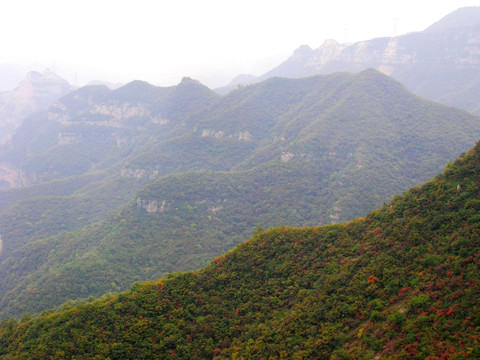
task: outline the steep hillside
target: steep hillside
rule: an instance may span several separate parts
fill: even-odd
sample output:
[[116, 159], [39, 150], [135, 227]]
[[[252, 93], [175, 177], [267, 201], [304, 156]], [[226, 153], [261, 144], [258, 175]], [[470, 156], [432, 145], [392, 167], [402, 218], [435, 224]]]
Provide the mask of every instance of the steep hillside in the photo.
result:
[[[127, 289], [133, 281], [154, 279], [172, 271], [196, 269], [250, 236], [257, 228], [278, 225], [302, 226], [333, 223], [358, 217], [387, 201], [396, 193], [428, 179], [450, 160], [467, 149], [480, 135], [479, 118], [461, 111], [425, 101], [410, 94], [398, 83], [373, 70], [358, 74], [338, 74], [294, 80], [274, 79], [238, 90], [186, 118], [182, 128], [173, 129], [171, 138], [139, 144], [124, 164], [114, 169], [124, 176], [105, 183], [93, 176], [74, 179], [84, 187], [74, 192], [65, 180], [54, 183], [59, 194], [52, 193], [52, 188], [38, 185], [21, 201], [18, 193], [7, 198], [14, 203], [0, 214], [4, 250], [0, 270], [0, 312], [18, 315], [26, 311], [35, 313], [68, 300]], [[107, 212], [127, 199], [126, 194], [132, 202], [113, 215]], [[141, 180], [153, 182], [140, 191]], [[95, 219], [102, 222], [81, 228]], [[39, 198], [39, 189], [50, 192]]]
[[215, 260], [205, 268], [196, 272], [173, 274], [154, 282], [134, 284], [129, 291], [78, 306], [66, 304], [60, 312], [49, 311], [36, 318], [25, 317], [18, 323], [14, 320], [3, 321], [0, 330], [0, 356], [6, 359], [55, 358], [182, 358], [248, 359], [255, 358], [288, 359], [316, 358], [329, 359], [389, 359], [400, 358], [423, 359], [464, 359], [480, 357], [479, 331], [480, 261], [480, 143], [475, 148], [448, 166], [445, 172], [422, 186], [414, 188], [363, 218], [337, 225], [309, 228], [278, 227], [261, 233]]
[[327, 40], [320, 48], [312, 49], [305, 45], [298, 48], [291, 57], [277, 67], [257, 78], [253, 81], [261, 81], [276, 76], [295, 78], [341, 71], [357, 72], [370, 68], [374, 68], [398, 80], [411, 91], [423, 97], [449, 105], [455, 106], [473, 112], [480, 113], [480, 77], [479, 73], [480, 63], [480, 7], [469, 7], [460, 9], [448, 15], [422, 32], [409, 33], [401, 36], [372, 39], [347, 45], [338, 43], [334, 40]]
[[13, 250], [27, 243], [43, 237], [71, 230], [103, 219], [113, 210], [130, 201], [136, 192], [153, 179], [136, 170], [129, 171], [125, 167], [126, 158], [136, 151], [140, 152], [163, 139], [172, 129], [185, 127], [181, 122], [188, 113], [197, 111], [219, 97], [211, 91], [191, 79], [184, 79], [177, 87], [159, 88], [140, 81], [134, 82], [114, 91], [102, 86], [88, 86], [71, 93], [59, 100], [47, 111], [27, 118], [19, 128], [9, 144], [0, 149], [0, 174], [10, 186], [24, 185], [0, 192], [0, 210], [4, 211], [0, 216], [0, 234], [3, 243], [0, 259], [5, 258]]

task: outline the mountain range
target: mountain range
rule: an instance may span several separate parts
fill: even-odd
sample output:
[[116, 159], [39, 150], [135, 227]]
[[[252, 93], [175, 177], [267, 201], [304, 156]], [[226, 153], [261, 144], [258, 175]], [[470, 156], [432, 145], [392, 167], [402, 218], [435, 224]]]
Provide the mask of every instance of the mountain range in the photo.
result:
[[0, 311], [5, 315], [19, 315], [26, 311], [36, 313], [69, 300], [126, 290], [132, 282], [154, 279], [173, 271], [197, 269], [246, 239], [258, 228], [280, 225], [299, 226], [334, 223], [360, 216], [387, 201], [395, 194], [432, 177], [450, 160], [472, 146], [480, 136], [480, 118], [463, 111], [426, 101], [411, 94], [399, 83], [373, 69], [356, 74], [341, 73], [298, 79], [273, 78], [235, 91], [222, 98], [193, 79], [184, 79], [177, 87], [161, 88], [137, 81], [115, 90], [100, 86], [83, 87], [58, 100], [47, 111], [26, 119], [0, 155], [1, 162], [12, 164], [32, 186], [1, 191], [0, 234], [2, 238], [0, 293]]
[[217, 90], [221, 93], [226, 93], [239, 85], [262, 81], [275, 76], [294, 78], [304, 77], [319, 74], [327, 74], [339, 71], [357, 72], [370, 68], [374, 68], [404, 84], [409, 90], [420, 96], [439, 102], [464, 109], [471, 112], [480, 113], [480, 57], [480, 7], [466, 7], [457, 10], [443, 18], [423, 31], [410, 33], [400, 36], [379, 38], [348, 44], [341, 44], [332, 39], [325, 41], [321, 47], [312, 50], [307, 44], [300, 47], [285, 61], [277, 67], [258, 77], [242, 77], [234, 79], [230, 85]]
[[260, 358], [285, 359], [467, 359], [480, 357], [479, 333], [480, 257], [480, 143], [448, 166], [443, 174], [394, 198], [379, 209], [353, 221], [335, 225], [297, 228], [277, 227], [256, 235], [198, 271], [172, 274], [156, 281], [133, 284], [129, 291], [104, 297], [81, 305], [71, 303], [56, 311], [47, 311], [37, 318], [26, 315], [18, 322], [13, 319], [0, 322], [0, 356], [6, 359], [37, 358], [132, 359], [136, 358], [223, 359], [247, 359]]
[[[99, 83], [75, 89], [51, 72], [32, 73], [12, 92], [0, 94], [0, 116], [8, 120], [0, 156], [0, 318], [17, 318], [0, 322], [0, 358], [305, 358], [349, 359], [354, 358], [480, 358], [478, 304], [479, 145], [466, 153], [480, 137], [480, 117], [448, 105], [479, 113], [478, 68], [480, 7], [460, 9], [421, 32], [345, 45], [330, 40], [317, 50], [302, 45], [286, 62], [259, 78], [237, 77], [235, 89], [222, 96], [189, 77], [172, 87], [158, 87], [139, 80], [113, 89]], [[445, 172], [421, 186], [448, 165]]]

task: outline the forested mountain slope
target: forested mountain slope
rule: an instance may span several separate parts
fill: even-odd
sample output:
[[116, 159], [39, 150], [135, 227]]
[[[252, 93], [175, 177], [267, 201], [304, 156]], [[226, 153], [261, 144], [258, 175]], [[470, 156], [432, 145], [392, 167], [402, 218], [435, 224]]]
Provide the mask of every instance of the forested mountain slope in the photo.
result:
[[[26, 186], [0, 191], [0, 210], [5, 212], [0, 217], [0, 233], [3, 238], [3, 248], [0, 258], [21, 245], [47, 235], [52, 235], [62, 231], [72, 230], [86, 224], [103, 219], [114, 209], [132, 199], [135, 193], [153, 179], [152, 174], [145, 175], [141, 170], [130, 171], [125, 168], [126, 158], [131, 154], [162, 139], [181, 123], [183, 118], [207, 105], [219, 97], [210, 90], [191, 79], [184, 79], [177, 87], [158, 88], [138, 80], [114, 91], [102, 86], [88, 86], [77, 90], [57, 101], [49, 110], [26, 119], [9, 144], [0, 149], [0, 163], [7, 174], [7, 179], [20, 179]], [[24, 227], [19, 233], [18, 224]]]
[[261, 233], [218, 258], [202, 270], [170, 275], [154, 282], [134, 284], [129, 291], [79, 306], [65, 306], [61, 312], [46, 312], [39, 317], [4, 321], [0, 328], [0, 356], [5, 359], [56, 358], [112, 359], [155, 358], [182, 358], [248, 359], [255, 358], [290, 359], [312, 358], [333, 359], [389, 359], [400, 358], [423, 359], [464, 359], [480, 357], [479, 331], [480, 259], [480, 143], [475, 148], [449, 165], [443, 174], [394, 198], [391, 202], [361, 218], [343, 224], [306, 228], [277, 227]]
[[[51, 184], [63, 194], [39, 196], [41, 190], [53, 189], [41, 184], [24, 190], [32, 195], [19, 201], [21, 193], [6, 192], [14, 203], [0, 214], [3, 248], [0, 266], [0, 312], [19, 316], [26, 311], [35, 313], [70, 300], [127, 289], [132, 282], [154, 279], [172, 271], [197, 269], [251, 235], [257, 227], [281, 225], [299, 226], [333, 223], [360, 216], [387, 201], [396, 193], [428, 179], [450, 160], [467, 149], [480, 135], [480, 122], [478, 117], [415, 97], [393, 80], [375, 71], [368, 71], [358, 74], [338, 74], [293, 80], [277, 78], [239, 90], [184, 118], [165, 140], [154, 141], [154, 134], [145, 134], [152, 139], [136, 145], [127, 159], [109, 170], [112, 177], [106, 182], [91, 172], [70, 180], [82, 185], [76, 191], [66, 178]], [[129, 199], [130, 203], [112, 214], [108, 211]], [[142, 182], [153, 182], [139, 191]]]

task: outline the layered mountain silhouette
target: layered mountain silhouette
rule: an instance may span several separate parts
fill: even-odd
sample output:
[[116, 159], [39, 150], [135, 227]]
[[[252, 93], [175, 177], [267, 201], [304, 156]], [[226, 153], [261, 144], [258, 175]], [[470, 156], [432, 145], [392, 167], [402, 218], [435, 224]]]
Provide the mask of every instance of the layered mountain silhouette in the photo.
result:
[[480, 142], [480, 118], [471, 113], [424, 99], [410, 92], [478, 113], [478, 80], [480, 7], [458, 9], [422, 32], [346, 45], [329, 40], [317, 50], [302, 45], [287, 61], [258, 79], [240, 75], [234, 82], [235, 90], [222, 97], [195, 80], [185, 77], [177, 86], [157, 87], [139, 80], [114, 89], [99, 84], [71, 91], [53, 72], [31, 73], [13, 93], [3, 93], [6, 130], [0, 155], [0, 320], [0, 359], [80, 358], [285, 359], [317, 358], [326, 359], [459, 359], [480, 358], [478, 305], [480, 269]]
[[258, 228], [283, 224], [293, 226], [335, 223], [361, 216], [389, 199], [395, 194], [430, 178], [451, 160], [470, 147], [480, 136], [480, 122], [477, 116], [418, 98], [392, 79], [373, 69], [356, 74], [341, 73], [300, 79], [275, 78], [243, 88], [221, 97], [192, 79], [185, 79], [176, 87], [160, 88], [138, 81], [113, 91], [103, 87], [83, 87], [56, 102], [47, 112], [26, 120], [2, 155], [2, 161], [17, 161], [20, 170], [33, 186], [2, 191], [0, 222], [2, 240], [0, 292], [0, 310], [6, 314], [35, 313], [71, 299], [127, 289], [132, 282], [157, 278], [172, 271], [196, 269], [246, 239]]
[[245, 81], [237, 81], [230, 86], [219, 90], [224, 93], [240, 84], [245, 84], [264, 80], [275, 76], [295, 78], [341, 71], [357, 72], [370, 68], [374, 68], [396, 79], [417, 95], [449, 105], [455, 106], [476, 113], [480, 113], [480, 55], [480, 7], [465, 7], [457, 10], [421, 32], [416, 32], [394, 37], [379, 38], [348, 44], [341, 44], [332, 39], [325, 41], [321, 47], [312, 50], [307, 44], [299, 47], [291, 57], [277, 67], [253, 80]]

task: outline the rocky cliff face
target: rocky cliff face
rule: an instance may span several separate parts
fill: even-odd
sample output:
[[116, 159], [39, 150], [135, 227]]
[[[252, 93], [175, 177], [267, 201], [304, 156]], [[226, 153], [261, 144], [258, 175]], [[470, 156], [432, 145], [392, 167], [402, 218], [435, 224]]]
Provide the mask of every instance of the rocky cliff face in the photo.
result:
[[0, 93], [0, 144], [5, 143], [11, 136], [14, 131], [19, 125], [23, 119], [34, 112], [48, 108], [53, 102], [73, 89], [69, 83], [54, 73], [47, 69], [43, 73], [35, 72], [30, 72], [17, 88], [9, 92]]
[[28, 181], [24, 173], [19, 169], [9, 164], [0, 163], [0, 189], [7, 188], [21, 187], [25, 185]]
[[97, 104], [93, 103], [78, 112], [72, 114], [68, 108], [62, 102], [55, 102], [49, 110], [48, 115], [49, 120], [57, 121], [65, 126], [69, 126], [81, 123], [85, 125], [98, 126], [116, 128], [123, 128], [128, 127], [125, 122], [133, 118], [147, 118], [151, 121], [161, 125], [167, 124], [168, 120], [156, 117], [152, 113], [144, 104], [134, 104], [128, 103], [118, 104]]

